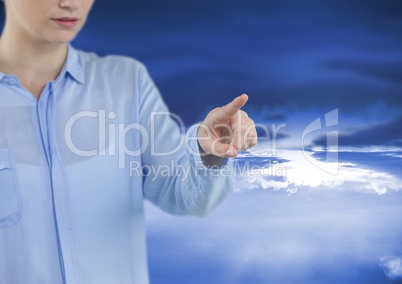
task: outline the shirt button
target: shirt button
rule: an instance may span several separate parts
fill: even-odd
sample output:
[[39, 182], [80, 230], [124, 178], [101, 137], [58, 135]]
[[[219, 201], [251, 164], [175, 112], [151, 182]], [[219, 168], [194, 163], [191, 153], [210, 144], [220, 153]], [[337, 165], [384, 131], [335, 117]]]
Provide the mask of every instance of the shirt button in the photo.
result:
[[9, 78], [8, 83], [12, 85], [13, 85], [17, 84], [17, 80], [14, 78]]

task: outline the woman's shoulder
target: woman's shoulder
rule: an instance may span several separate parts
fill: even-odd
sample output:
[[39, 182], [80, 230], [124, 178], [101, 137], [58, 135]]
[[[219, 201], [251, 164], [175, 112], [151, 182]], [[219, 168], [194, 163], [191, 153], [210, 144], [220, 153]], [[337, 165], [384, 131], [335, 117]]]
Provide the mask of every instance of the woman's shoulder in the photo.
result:
[[102, 70], [110, 72], [119, 71], [119, 73], [123, 71], [130, 72], [144, 72], [145, 68], [144, 64], [135, 58], [129, 56], [119, 55], [114, 54], [100, 55], [95, 52], [92, 52], [81, 50], [76, 49], [76, 51], [82, 64], [85, 69], [93, 70], [102, 71]]

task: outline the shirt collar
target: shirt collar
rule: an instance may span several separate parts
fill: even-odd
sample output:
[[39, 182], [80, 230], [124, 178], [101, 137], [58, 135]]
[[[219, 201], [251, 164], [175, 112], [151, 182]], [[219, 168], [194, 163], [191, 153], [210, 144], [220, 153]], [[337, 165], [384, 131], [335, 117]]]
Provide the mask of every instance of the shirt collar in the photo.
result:
[[66, 72], [71, 75], [73, 79], [74, 79], [80, 83], [84, 84], [85, 82], [84, 70], [82, 60], [79, 55], [77, 50], [74, 48], [69, 44], [68, 45], [68, 52], [66, 61], [63, 67], [59, 77], [64, 77], [64, 76]]

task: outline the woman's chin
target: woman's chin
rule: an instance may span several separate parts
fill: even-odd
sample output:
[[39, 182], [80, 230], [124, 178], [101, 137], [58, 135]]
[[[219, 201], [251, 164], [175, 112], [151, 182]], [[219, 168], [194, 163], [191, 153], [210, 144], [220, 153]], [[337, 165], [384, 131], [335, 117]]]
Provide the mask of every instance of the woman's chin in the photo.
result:
[[71, 42], [75, 37], [76, 36], [57, 36], [59, 37], [52, 38], [51, 42], [60, 44], [67, 43]]
[[54, 43], [67, 43], [72, 41], [76, 36], [78, 32], [79, 31], [72, 31], [74, 30], [66, 31], [68, 30], [64, 31], [57, 30], [59, 31], [51, 31], [53, 32], [46, 34], [48, 35], [44, 35], [47, 41]]

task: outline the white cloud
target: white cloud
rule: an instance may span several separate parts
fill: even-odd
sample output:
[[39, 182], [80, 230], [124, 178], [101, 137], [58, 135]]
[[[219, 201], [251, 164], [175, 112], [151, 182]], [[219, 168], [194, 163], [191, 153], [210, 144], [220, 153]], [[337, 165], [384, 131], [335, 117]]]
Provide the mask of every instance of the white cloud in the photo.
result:
[[[206, 218], [180, 218], [163, 213], [146, 202], [147, 229], [150, 236], [163, 236], [164, 244], [163, 250], [154, 249], [159, 255], [166, 256], [170, 253], [183, 261], [207, 257], [220, 265], [227, 280], [219, 283], [235, 283], [251, 273], [257, 273], [261, 283], [311, 283], [317, 280], [317, 271], [321, 271], [335, 283], [353, 283], [360, 268], [373, 267], [384, 253], [401, 251], [400, 237], [402, 230], [398, 225], [401, 212], [401, 194], [383, 194], [401, 189], [402, 180], [386, 172], [364, 167], [356, 163], [340, 162], [338, 175], [331, 175], [308, 161], [299, 150], [281, 150], [274, 159], [266, 151], [260, 151], [255, 157], [246, 154], [239, 165], [243, 165], [248, 161], [257, 167], [251, 168], [241, 176], [237, 176], [235, 184], [240, 192], [228, 196], [227, 200], [212, 214]], [[402, 276], [402, 256], [396, 257], [382, 257], [378, 270], [384, 269], [386, 277], [394, 279]], [[325, 165], [335, 168], [338, 164], [332, 162]], [[370, 275], [361, 275], [361, 284]], [[283, 165], [286, 169], [285, 174], [279, 174]]]
[[[365, 191], [374, 192], [380, 195], [384, 194], [389, 191], [399, 191], [402, 180], [386, 172], [365, 168], [360, 165], [353, 163], [339, 162], [325, 162], [316, 160], [312, 163], [298, 150], [282, 150], [278, 152], [278, 157], [285, 159], [285, 162], [276, 164], [269, 163], [251, 171], [242, 176], [237, 177], [237, 190], [252, 189], [257, 188], [279, 190], [284, 189], [289, 193], [295, 193], [299, 187], [321, 190], [330, 188], [338, 190], [342, 190]], [[273, 157], [263, 151], [253, 154], [261, 157], [265, 156], [268, 158]], [[282, 167], [282, 176], [277, 175], [278, 167]], [[347, 184], [351, 186], [339, 186]]]
[[391, 279], [395, 279], [402, 278], [402, 258], [400, 257], [385, 256], [380, 258], [380, 265], [384, 270], [385, 273], [387, 277]]
[[398, 152], [392, 152], [390, 153], [384, 153], [383, 156], [388, 156], [396, 158], [402, 158], [402, 154], [398, 154]]

